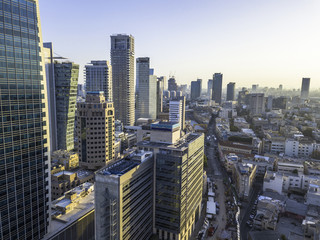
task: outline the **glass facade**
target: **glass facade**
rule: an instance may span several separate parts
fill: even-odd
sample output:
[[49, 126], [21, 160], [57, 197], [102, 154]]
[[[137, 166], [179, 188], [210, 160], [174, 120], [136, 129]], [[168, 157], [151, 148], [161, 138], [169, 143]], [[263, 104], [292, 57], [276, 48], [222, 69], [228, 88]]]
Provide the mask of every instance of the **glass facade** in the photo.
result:
[[56, 109], [57, 133], [57, 140], [58, 149], [69, 150], [74, 150], [74, 142], [75, 120], [75, 115], [77, 95], [77, 91], [79, 71], [79, 65], [72, 63], [62, 63], [54, 62], [55, 84]]
[[41, 45], [40, 27], [37, 8], [39, 2], [31, 0], [0, 0], [0, 7], [0, 126], [0, 239], [42, 239], [47, 230], [48, 222], [49, 183], [48, 178], [49, 164], [47, 155], [48, 149], [46, 123], [45, 85], [42, 72]]

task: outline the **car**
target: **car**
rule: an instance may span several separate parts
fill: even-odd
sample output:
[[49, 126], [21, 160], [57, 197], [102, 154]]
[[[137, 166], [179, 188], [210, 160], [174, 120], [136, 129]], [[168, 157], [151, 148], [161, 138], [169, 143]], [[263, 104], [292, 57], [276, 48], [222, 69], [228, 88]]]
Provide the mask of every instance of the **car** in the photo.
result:
[[250, 215], [249, 218], [252, 219], [256, 216], [253, 215]]

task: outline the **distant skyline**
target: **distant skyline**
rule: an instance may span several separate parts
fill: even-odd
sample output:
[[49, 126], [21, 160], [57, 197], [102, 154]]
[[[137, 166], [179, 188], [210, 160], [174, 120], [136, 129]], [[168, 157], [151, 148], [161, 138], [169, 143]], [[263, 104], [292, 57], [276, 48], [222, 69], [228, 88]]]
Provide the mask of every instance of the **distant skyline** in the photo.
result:
[[[261, 86], [278, 87], [281, 83], [285, 89], [291, 88], [300, 89], [303, 77], [311, 78], [310, 91], [320, 88], [320, 70], [319, 66], [320, 46], [320, 32], [318, 28], [320, 21], [320, 0], [303, 0], [261, 1], [248, 0], [240, 1], [233, 0], [173, 1], [168, 0], [151, 2], [146, 0], [128, 1], [113, 1], [97, 0], [90, 2], [82, 0], [47, 0], [40, 2], [40, 13], [43, 38], [45, 42], [53, 42], [53, 51], [80, 65], [81, 69], [92, 60], [110, 60], [110, 35], [121, 33], [132, 34], [135, 39], [135, 57], [150, 57], [150, 67], [155, 69], [155, 75], [174, 76], [179, 84], [187, 84], [199, 78], [206, 82], [214, 73], [219, 72], [223, 73], [224, 79], [223, 89], [228, 82], [236, 82], [237, 87], [259, 84]], [[80, 73], [80, 82], [83, 82], [83, 75]]]

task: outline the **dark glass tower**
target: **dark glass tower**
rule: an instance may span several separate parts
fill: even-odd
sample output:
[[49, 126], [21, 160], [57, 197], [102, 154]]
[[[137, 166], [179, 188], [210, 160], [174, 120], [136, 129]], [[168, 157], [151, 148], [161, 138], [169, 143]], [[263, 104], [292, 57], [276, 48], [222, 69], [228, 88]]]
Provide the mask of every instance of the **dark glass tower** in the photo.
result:
[[0, 7], [0, 127], [0, 239], [41, 239], [46, 234], [49, 221], [49, 206], [50, 198], [48, 149], [49, 147], [46, 94], [41, 33], [38, 5], [38, 0], [0, 0]]
[[223, 74], [219, 73], [215, 73], [213, 76], [213, 82], [212, 97], [212, 101], [213, 99], [216, 103], [221, 104], [222, 100], [222, 86]]

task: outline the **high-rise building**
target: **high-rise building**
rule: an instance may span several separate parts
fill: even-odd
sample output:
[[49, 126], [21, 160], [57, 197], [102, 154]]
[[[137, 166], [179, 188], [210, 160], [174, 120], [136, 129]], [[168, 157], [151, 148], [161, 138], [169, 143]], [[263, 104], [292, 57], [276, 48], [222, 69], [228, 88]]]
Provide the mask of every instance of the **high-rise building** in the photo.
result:
[[157, 118], [159, 118], [159, 113], [163, 112], [163, 98], [164, 88], [165, 84], [164, 77], [159, 77], [157, 80]]
[[145, 152], [141, 151], [130, 155], [111, 164], [96, 172], [95, 181], [95, 223], [96, 227], [95, 236], [95, 240], [116, 239], [131, 240], [149, 239], [152, 235], [154, 211], [154, 202], [153, 197], [154, 193], [153, 162], [153, 152]]
[[77, 103], [77, 122], [78, 146], [79, 162], [80, 166], [89, 169], [98, 169], [105, 166], [109, 162], [113, 160], [115, 155], [114, 147], [115, 137], [114, 129], [115, 129], [114, 111], [113, 102], [105, 102], [104, 91], [98, 92], [87, 92], [86, 101]]
[[78, 81], [79, 71], [79, 65], [69, 62], [55, 62], [54, 65], [55, 92], [56, 112], [56, 121], [57, 127], [56, 131], [57, 147], [58, 149], [69, 150], [74, 150], [74, 142], [75, 120]]
[[283, 85], [281, 83], [279, 86], [279, 91], [282, 91], [283, 89]]
[[191, 99], [194, 100], [200, 97], [201, 96], [202, 84], [202, 79], [197, 79], [197, 81], [192, 81], [191, 84]]
[[136, 118], [149, 118], [156, 119], [157, 111], [157, 78], [154, 74], [153, 76], [153, 72], [154, 71], [150, 72], [150, 61], [148, 57], [142, 58], [137, 58], [136, 63], [136, 79], [138, 87], [137, 90], [137, 107]]
[[253, 84], [252, 87], [252, 92], [255, 93], [256, 93], [256, 92], [258, 89], [259, 85], [257, 84]]
[[302, 79], [301, 94], [301, 98], [303, 99], [307, 99], [309, 96], [310, 80], [310, 78], [304, 78]]
[[248, 104], [248, 97], [247, 97], [249, 93], [249, 92], [246, 88], [242, 88], [242, 89], [243, 90], [239, 91], [238, 96], [238, 103], [239, 105], [243, 105]]
[[123, 35], [120, 34], [116, 35], [111, 35], [111, 57], [112, 73], [113, 97], [115, 112], [115, 118], [122, 121], [126, 125], [130, 126], [134, 125], [135, 119], [135, 101], [134, 78], [134, 39], [132, 35]]
[[105, 60], [101, 60], [99, 61], [91, 61], [91, 63], [85, 66], [85, 73], [86, 91], [104, 91], [106, 101], [113, 101], [112, 86], [112, 70], [111, 66], [109, 62]]
[[249, 110], [252, 115], [259, 115], [264, 113], [265, 111], [265, 102], [264, 93], [253, 93], [248, 95]]
[[172, 77], [169, 78], [168, 83], [168, 91], [177, 91], [177, 84], [175, 79], [173, 75]]
[[227, 96], [226, 100], [229, 101], [234, 101], [235, 99], [235, 84], [234, 82], [230, 82], [227, 86]]
[[0, 22], [1, 26], [0, 41], [0, 92], [1, 98], [0, 103], [1, 107], [0, 116], [0, 199], [0, 238], [8, 240], [21, 239], [42, 239], [47, 232], [50, 220], [49, 215], [49, 208], [51, 200], [50, 171], [50, 163], [49, 158], [50, 148], [47, 91], [43, 45], [39, 14], [38, 0], [7, 0], [0, 2]]
[[172, 122], [177, 122], [179, 123], [182, 130], [186, 129], [185, 128], [185, 96], [180, 96], [182, 97], [178, 97], [175, 99], [170, 101], [169, 104], [169, 121]]
[[273, 103], [272, 104], [273, 108], [278, 109], [285, 109], [287, 108], [288, 98], [289, 97], [281, 96], [273, 99]]
[[[155, 157], [155, 204], [154, 233], [161, 239], [190, 239], [194, 227], [195, 221], [199, 218], [201, 211], [202, 192], [203, 184], [203, 166], [204, 144], [204, 134], [200, 135], [192, 133], [187, 134], [182, 137], [177, 133], [178, 138], [172, 138], [171, 142], [167, 142], [170, 138], [165, 135], [170, 133], [173, 137], [180, 127], [175, 123], [162, 122], [164, 123], [151, 124], [152, 131], [150, 131], [150, 141], [142, 141], [137, 143], [139, 150], [152, 150]], [[165, 137], [163, 140], [161, 137], [163, 133]]]
[[47, 88], [48, 110], [49, 127], [50, 143], [50, 149], [51, 153], [57, 150], [58, 150], [57, 129], [56, 108], [55, 76], [54, 71], [54, 65], [53, 46], [51, 42], [43, 43], [43, 45], [45, 66], [46, 80], [47, 84]]
[[213, 83], [213, 79], [209, 79], [207, 83], [207, 95], [209, 98], [210, 100], [212, 97], [212, 93]]
[[215, 73], [213, 76], [213, 82], [212, 101], [213, 99], [216, 103], [221, 104], [222, 100], [222, 88], [223, 74], [219, 73]]

